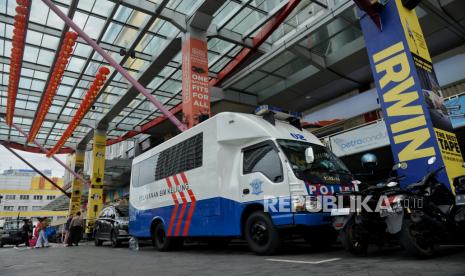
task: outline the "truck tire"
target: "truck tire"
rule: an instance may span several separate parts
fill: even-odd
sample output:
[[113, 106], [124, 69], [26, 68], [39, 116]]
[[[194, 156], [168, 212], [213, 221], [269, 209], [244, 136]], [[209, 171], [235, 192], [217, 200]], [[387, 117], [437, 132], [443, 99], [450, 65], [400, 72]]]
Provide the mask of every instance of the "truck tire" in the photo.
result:
[[365, 255], [367, 252], [369, 243], [368, 241], [360, 237], [357, 232], [357, 226], [353, 218], [347, 222], [345, 227], [341, 230], [340, 235], [341, 242], [344, 248], [344, 249], [348, 251], [354, 255]]
[[399, 241], [402, 247], [410, 254], [419, 258], [425, 258], [430, 257], [435, 253], [435, 248], [439, 246], [433, 242], [426, 239], [421, 239], [417, 232], [421, 231], [422, 227], [415, 224], [409, 219], [405, 219], [403, 222], [402, 228], [399, 234]]
[[172, 250], [181, 248], [184, 242], [182, 238], [178, 238], [168, 237], [166, 234], [165, 228], [163, 224], [162, 223], [158, 223], [155, 227], [153, 232], [152, 235], [152, 242], [154, 247], [159, 251], [163, 252], [170, 251]]
[[279, 232], [273, 224], [269, 215], [261, 211], [254, 211], [247, 219], [244, 228], [244, 234], [250, 248], [253, 252], [259, 255], [271, 255], [275, 253], [279, 248], [281, 244], [281, 238]]

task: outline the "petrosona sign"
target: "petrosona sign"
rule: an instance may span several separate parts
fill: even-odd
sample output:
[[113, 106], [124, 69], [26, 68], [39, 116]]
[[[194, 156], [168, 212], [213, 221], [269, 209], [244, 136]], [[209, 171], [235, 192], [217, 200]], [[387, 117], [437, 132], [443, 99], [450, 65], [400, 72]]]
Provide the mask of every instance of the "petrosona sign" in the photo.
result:
[[380, 121], [375, 123], [352, 130], [330, 137], [330, 141], [331, 149], [335, 155], [339, 157], [342, 156], [349, 155], [374, 149], [389, 145], [389, 138], [386, 127], [384, 121]]

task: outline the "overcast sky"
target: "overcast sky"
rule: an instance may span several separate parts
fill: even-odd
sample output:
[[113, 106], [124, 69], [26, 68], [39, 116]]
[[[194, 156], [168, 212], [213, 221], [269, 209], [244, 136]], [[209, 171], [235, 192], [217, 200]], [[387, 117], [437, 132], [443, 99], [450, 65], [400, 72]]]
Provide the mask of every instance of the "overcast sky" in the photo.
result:
[[[23, 151], [15, 151], [18, 153], [29, 162], [37, 168], [41, 170], [50, 169], [52, 170], [52, 176], [63, 177], [64, 175], [64, 168], [52, 158], [46, 158], [45, 154], [41, 154], [31, 153]], [[0, 171], [3, 172], [3, 170], [11, 168], [16, 169], [32, 169], [14, 155], [7, 150], [2, 146], [0, 146]], [[64, 162], [66, 161], [66, 155], [55, 155]]]

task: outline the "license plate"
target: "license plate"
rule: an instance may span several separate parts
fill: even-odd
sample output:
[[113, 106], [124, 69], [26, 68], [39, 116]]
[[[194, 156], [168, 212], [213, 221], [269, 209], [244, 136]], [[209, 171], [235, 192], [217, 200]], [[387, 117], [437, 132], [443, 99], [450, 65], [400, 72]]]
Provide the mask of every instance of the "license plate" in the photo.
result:
[[350, 214], [350, 208], [341, 208], [339, 209], [332, 209], [331, 212], [331, 216], [346, 216]]
[[465, 195], [456, 195], [456, 205], [465, 205]]

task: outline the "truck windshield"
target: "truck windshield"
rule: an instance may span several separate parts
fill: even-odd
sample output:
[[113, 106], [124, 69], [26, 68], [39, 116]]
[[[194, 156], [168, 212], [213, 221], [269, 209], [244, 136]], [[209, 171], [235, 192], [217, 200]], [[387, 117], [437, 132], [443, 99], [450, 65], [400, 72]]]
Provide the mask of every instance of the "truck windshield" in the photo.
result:
[[[341, 160], [336, 157], [330, 150], [323, 146], [299, 141], [278, 139], [277, 141], [279, 145], [288, 159], [296, 176], [300, 179], [304, 180], [308, 180], [312, 174], [327, 175], [341, 174], [346, 175], [351, 175], [350, 171], [346, 167]], [[310, 164], [306, 163], [305, 154], [305, 149], [312, 146], [314, 153], [314, 162]]]

